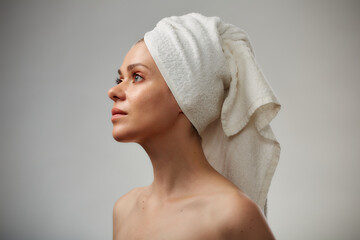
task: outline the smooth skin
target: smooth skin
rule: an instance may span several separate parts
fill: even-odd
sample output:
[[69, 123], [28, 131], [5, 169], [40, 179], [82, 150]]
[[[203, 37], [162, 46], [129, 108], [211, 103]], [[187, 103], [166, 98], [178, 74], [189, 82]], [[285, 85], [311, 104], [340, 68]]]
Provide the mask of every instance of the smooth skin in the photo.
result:
[[[153, 167], [154, 177], [152, 184], [148, 186], [135, 188], [117, 200], [113, 209], [113, 240], [143, 239], [150, 240], [207, 240], [258, 239], [265, 240], [274, 238], [265, 218], [258, 206], [243, 193], [232, 183], [220, 174], [208, 163], [201, 146], [201, 139], [179, 107], [143, 41], [133, 46], [127, 54], [120, 69], [119, 83], [108, 91], [108, 95], [114, 102], [114, 106], [126, 112], [124, 116], [113, 120], [113, 138], [119, 142], [135, 142], [141, 145], [149, 156]], [[147, 67], [137, 65], [128, 72], [128, 66], [139, 62]]]

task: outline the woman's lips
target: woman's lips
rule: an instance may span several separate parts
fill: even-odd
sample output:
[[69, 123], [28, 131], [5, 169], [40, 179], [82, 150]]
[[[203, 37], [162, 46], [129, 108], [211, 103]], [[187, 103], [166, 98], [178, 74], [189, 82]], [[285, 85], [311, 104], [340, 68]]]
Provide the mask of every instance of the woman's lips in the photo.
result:
[[126, 116], [127, 114], [126, 112], [120, 109], [116, 108], [112, 108], [112, 115], [111, 119], [112, 121], [119, 118]]
[[128, 114], [124, 111], [118, 108], [114, 108], [116, 107], [112, 108], [112, 115], [119, 114], [126, 114], [124, 115]]

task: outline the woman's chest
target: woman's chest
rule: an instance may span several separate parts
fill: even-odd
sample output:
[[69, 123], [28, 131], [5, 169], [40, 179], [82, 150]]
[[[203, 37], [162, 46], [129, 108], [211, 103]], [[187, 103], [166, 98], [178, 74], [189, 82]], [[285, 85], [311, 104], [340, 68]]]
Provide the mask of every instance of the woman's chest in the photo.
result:
[[194, 211], [193, 209], [179, 208], [175, 209], [168, 209], [161, 211], [147, 212], [140, 209], [134, 209], [127, 214], [119, 224], [121, 224], [118, 232], [114, 234], [114, 240], [126, 239], [143, 240], [153, 240], [170, 239], [175, 240], [179, 239], [196, 240], [209, 240], [214, 239], [218, 240], [222, 238], [217, 230], [213, 220], [210, 215], [203, 211]]

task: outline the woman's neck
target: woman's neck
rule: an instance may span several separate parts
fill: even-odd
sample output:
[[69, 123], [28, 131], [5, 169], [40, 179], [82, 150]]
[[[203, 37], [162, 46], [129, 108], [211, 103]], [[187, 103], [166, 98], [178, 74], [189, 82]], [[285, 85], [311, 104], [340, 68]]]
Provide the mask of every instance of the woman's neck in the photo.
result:
[[214, 168], [209, 164], [203, 152], [200, 139], [196, 136], [188, 132], [174, 129], [163, 135], [159, 135], [142, 145], [144, 149], [150, 157], [153, 166], [154, 178], [153, 182], [149, 187], [149, 194], [159, 202], [170, 201], [168, 200], [184, 197], [188, 195], [192, 192], [196, 192], [196, 188], [202, 184], [201, 181], [207, 178], [218, 174]]

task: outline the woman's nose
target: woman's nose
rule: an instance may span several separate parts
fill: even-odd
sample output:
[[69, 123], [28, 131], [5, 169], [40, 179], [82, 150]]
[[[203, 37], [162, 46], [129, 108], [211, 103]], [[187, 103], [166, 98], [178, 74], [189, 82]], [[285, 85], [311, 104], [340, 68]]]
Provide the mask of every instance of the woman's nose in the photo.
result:
[[108, 90], [108, 94], [109, 98], [113, 100], [113, 101], [120, 100], [124, 100], [125, 98], [125, 92], [121, 89], [120, 85], [117, 85], [113, 87]]

